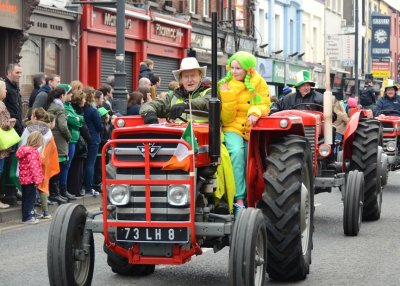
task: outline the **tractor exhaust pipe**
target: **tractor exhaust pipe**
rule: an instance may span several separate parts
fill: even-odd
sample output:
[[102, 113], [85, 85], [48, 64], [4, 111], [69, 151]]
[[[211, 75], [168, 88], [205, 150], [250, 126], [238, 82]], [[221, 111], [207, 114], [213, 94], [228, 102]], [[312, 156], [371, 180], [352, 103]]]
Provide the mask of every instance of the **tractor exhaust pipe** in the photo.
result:
[[218, 97], [217, 82], [218, 82], [217, 63], [217, 13], [212, 11], [212, 76], [212, 95], [209, 101], [209, 154], [212, 165], [217, 165], [220, 160], [221, 139], [220, 134], [221, 130], [220, 125], [220, 101]]
[[326, 57], [326, 89], [323, 96], [323, 104], [324, 126], [324, 143], [327, 144], [332, 145], [333, 143], [333, 134], [332, 125], [333, 105], [331, 88], [330, 83], [330, 74], [329, 57]]

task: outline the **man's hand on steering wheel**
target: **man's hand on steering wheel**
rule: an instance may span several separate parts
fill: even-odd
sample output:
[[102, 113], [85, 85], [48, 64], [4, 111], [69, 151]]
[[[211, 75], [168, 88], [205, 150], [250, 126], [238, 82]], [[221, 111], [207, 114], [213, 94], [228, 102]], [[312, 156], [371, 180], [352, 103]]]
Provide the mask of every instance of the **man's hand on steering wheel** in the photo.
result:
[[179, 118], [181, 116], [185, 109], [189, 109], [189, 107], [188, 103], [180, 103], [172, 106], [170, 111], [169, 118], [174, 119]]

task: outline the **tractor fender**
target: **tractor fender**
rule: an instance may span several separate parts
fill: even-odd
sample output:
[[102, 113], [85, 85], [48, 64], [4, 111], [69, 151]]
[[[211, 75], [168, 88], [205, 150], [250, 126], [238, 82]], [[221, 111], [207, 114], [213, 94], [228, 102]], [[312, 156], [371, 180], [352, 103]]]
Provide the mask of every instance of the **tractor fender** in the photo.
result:
[[361, 114], [361, 111], [357, 111], [351, 116], [349, 121], [347, 124], [343, 139], [343, 160], [342, 158], [343, 165], [346, 160], [347, 159], [351, 159], [351, 149], [353, 142], [354, 138], [354, 134], [357, 129], [359, 122]]

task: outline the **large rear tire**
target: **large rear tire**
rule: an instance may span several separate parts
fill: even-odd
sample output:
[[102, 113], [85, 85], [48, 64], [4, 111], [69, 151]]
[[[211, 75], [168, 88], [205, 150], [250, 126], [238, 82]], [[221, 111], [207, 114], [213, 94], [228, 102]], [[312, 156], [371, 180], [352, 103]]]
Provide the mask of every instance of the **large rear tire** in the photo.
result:
[[266, 161], [266, 171], [264, 175], [266, 187], [259, 205], [267, 219], [268, 252], [267, 257], [267, 271], [271, 279], [286, 281], [301, 280], [306, 278], [311, 262], [311, 253], [313, 246], [312, 238], [314, 229], [313, 221], [314, 209], [313, 171], [311, 158], [310, 145], [304, 137], [291, 135], [278, 140], [269, 146]]
[[343, 214], [343, 227], [345, 235], [350, 236], [357, 236], [361, 227], [363, 206], [364, 182], [364, 178], [362, 173], [357, 170], [353, 170], [355, 171], [350, 171], [347, 177], [343, 203], [344, 207]]
[[238, 216], [234, 224], [230, 249], [229, 264], [229, 278], [231, 286], [263, 286], [265, 278], [267, 253], [267, 234], [265, 222], [265, 219], [262, 212], [258, 209], [252, 208], [248, 208], [239, 212]]
[[363, 172], [365, 186], [364, 197], [363, 220], [368, 221], [378, 220], [380, 218], [382, 197], [381, 182], [381, 159], [379, 155], [378, 148], [380, 140], [380, 125], [379, 121], [371, 119], [361, 119], [355, 133], [352, 150], [352, 156], [350, 164], [350, 170], [358, 170]]
[[[94, 246], [93, 235], [91, 231], [85, 230], [86, 216], [86, 210], [84, 206], [77, 204], [66, 204], [59, 206], [51, 223], [48, 237], [47, 256], [47, 261], [49, 280], [51, 286], [82, 286], [91, 285], [94, 267]], [[83, 241], [84, 233], [89, 236], [89, 251], [85, 251], [83, 247]]]
[[104, 244], [104, 250], [107, 255], [107, 263], [111, 268], [114, 273], [125, 276], [146, 276], [154, 273], [155, 269], [155, 264], [144, 265], [146, 264], [129, 264], [127, 258], [121, 256], [113, 252], [108, 248]]

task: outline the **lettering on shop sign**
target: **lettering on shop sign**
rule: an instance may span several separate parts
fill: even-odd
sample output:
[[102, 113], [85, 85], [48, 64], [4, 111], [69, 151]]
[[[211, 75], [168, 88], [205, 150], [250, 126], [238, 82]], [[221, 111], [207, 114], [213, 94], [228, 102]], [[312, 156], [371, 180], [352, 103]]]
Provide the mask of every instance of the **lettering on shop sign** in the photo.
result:
[[381, 25], [390, 25], [390, 19], [388, 18], [373, 18], [372, 20], [372, 24]]
[[17, 6], [15, 5], [10, 4], [8, 0], [4, 1], [6, 2], [0, 1], [0, 12], [5, 12], [11, 14], [17, 14]]
[[[116, 15], [113, 15], [109, 13], [104, 13], [104, 25], [111, 26], [115, 27], [116, 25]], [[131, 29], [132, 25], [132, 20], [130, 19], [125, 19], [125, 29]]]
[[373, 48], [372, 51], [373, 54], [377, 54], [378, 55], [382, 54], [385, 55], [390, 54], [390, 49], [384, 48]]
[[180, 43], [181, 41], [181, 37], [183, 36], [183, 32], [182, 34], [181, 29], [178, 29], [170, 27], [163, 26], [159, 24], [156, 24], [156, 35], [163, 37], [171, 38], [171, 39], [175, 40], [177, 39]]
[[35, 26], [39, 28], [48, 29], [58, 31], [63, 31], [63, 26], [60, 25], [50, 24], [42, 22], [37, 22], [35, 23], [34, 21], [33, 26]]

